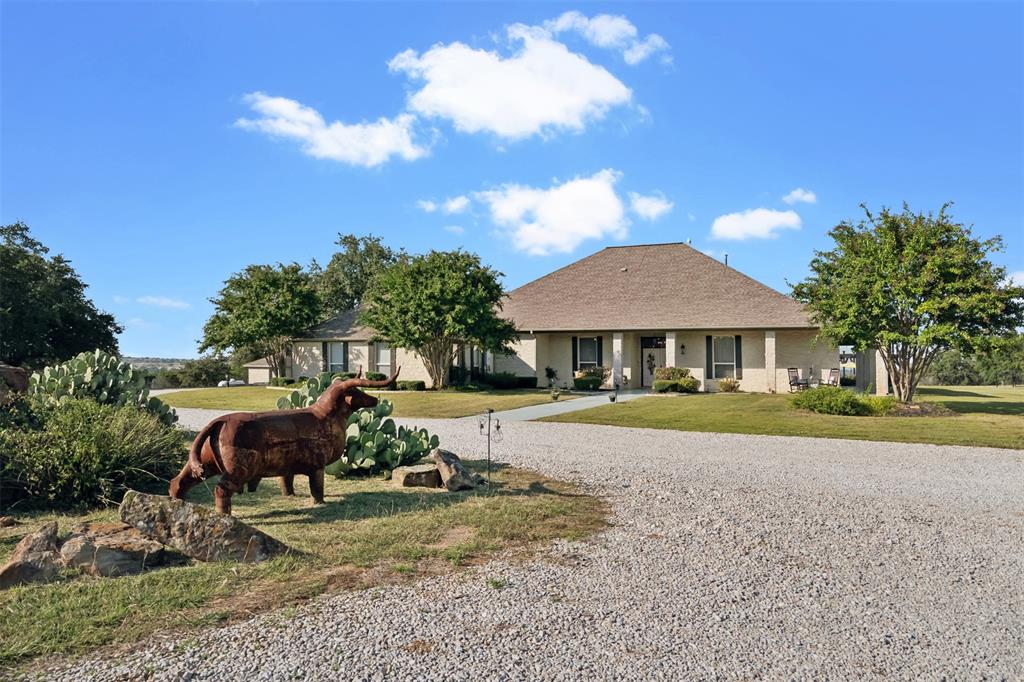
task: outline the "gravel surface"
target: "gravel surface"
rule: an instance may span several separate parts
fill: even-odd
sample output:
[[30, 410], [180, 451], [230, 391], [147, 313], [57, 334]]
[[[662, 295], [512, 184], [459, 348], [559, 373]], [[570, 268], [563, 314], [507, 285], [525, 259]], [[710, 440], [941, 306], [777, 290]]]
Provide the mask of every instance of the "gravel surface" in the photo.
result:
[[[122, 655], [106, 652], [47, 671], [47, 679], [198, 679], [223, 680], [344, 679], [377, 680], [449, 679], [770, 678], [1021, 679], [1024, 667], [1024, 451], [645, 430], [570, 424], [517, 423], [507, 425], [495, 458], [582, 483], [613, 501], [613, 528], [586, 542], [559, 543], [528, 564], [498, 559], [483, 566], [415, 584], [324, 596], [289, 616], [273, 613], [187, 638], [153, 640]], [[473, 422], [417, 420], [440, 434], [448, 447], [471, 457], [484, 451]]]

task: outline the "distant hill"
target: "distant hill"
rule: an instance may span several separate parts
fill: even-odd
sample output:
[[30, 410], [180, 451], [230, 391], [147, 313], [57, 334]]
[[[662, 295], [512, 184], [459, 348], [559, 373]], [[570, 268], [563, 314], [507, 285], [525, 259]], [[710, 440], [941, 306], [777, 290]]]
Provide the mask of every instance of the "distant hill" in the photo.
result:
[[141, 369], [162, 370], [176, 369], [180, 368], [190, 359], [174, 358], [140, 357], [123, 356], [122, 359], [128, 362], [135, 367]]

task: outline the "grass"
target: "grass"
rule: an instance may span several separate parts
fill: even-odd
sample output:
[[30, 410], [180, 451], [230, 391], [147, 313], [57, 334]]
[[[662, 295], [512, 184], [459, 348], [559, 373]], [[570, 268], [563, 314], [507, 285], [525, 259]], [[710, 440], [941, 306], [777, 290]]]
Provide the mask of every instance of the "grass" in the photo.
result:
[[668, 397], [653, 397], [545, 418], [541, 421], [585, 423], [688, 431], [777, 435], [979, 446], [1024, 449], [1024, 387], [929, 387], [919, 390], [918, 399], [941, 403], [959, 415], [946, 417], [855, 417], [824, 415], [792, 409], [786, 395], [754, 394], [702, 394]]
[[[381, 479], [334, 479], [328, 475], [326, 505], [310, 507], [305, 480], [297, 481], [297, 497], [287, 498], [278, 495], [276, 481], [264, 481], [256, 492], [235, 497], [234, 515], [274, 536], [302, 554], [285, 555], [259, 565], [190, 562], [182, 556], [174, 565], [125, 578], [78, 577], [64, 582], [18, 587], [0, 593], [0, 678], [5, 666], [24, 665], [35, 657], [84, 652], [102, 645], [133, 643], [159, 630], [195, 628], [246, 617], [255, 612], [294, 605], [326, 591], [369, 587], [448, 571], [480, 561], [496, 551], [514, 548], [527, 555], [539, 544], [557, 538], [579, 538], [605, 527], [606, 504], [565, 484], [525, 471], [498, 466], [491, 490], [450, 493], [444, 491], [394, 487]], [[4, 562], [20, 538], [49, 520], [58, 520], [62, 534], [84, 520], [116, 520], [116, 510], [108, 509], [76, 516], [45, 514], [21, 517], [22, 525], [0, 530], [0, 563]], [[210, 480], [190, 493], [189, 500], [212, 505]]]
[[[378, 397], [391, 401], [395, 408], [393, 417], [447, 418], [467, 416], [479, 413], [490, 407], [497, 411], [519, 408], [551, 401], [549, 390], [539, 389], [519, 389], [513, 390], [457, 391], [453, 390], [411, 392], [397, 391], [374, 392]], [[241, 387], [177, 391], [157, 396], [172, 407], [234, 410], [243, 411], [262, 411], [276, 409], [276, 402], [279, 397], [288, 393], [277, 388], [249, 386]], [[567, 400], [578, 396], [563, 393], [560, 400]]]

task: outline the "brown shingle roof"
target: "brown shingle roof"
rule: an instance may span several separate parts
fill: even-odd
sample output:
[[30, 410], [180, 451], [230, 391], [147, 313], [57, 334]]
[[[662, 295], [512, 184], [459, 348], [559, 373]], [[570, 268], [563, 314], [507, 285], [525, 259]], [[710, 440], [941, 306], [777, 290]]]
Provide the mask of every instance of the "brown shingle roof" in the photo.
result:
[[344, 312], [317, 325], [298, 337], [301, 340], [330, 340], [363, 341], [369, 340], [375, 334], [371, 328], [358, 324], [357, 319], [359, 309], [355, 308]]
[[670, 243], [606, 248], [510, 292], [501, 315], [513, 320], [520, 331], [583, 331], [772, 328], [808, 328], [814, 326], [800, 303], [766, 286], [683, 243]]

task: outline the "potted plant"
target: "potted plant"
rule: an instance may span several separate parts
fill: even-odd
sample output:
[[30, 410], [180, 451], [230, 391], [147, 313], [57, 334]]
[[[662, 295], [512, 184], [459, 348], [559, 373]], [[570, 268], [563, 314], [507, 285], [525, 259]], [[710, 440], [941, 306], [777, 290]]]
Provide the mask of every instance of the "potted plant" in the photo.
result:
[[619, 387], [619, 383], [615, 383], [613, 392], [609, 393], [608, 398], [611, 403], [615, 403], [617, 399], [617, 395]]
[[561, 394], [560, 390], [556, 386], [552, 386], [550, 394], [552, 401], [557, 401]]

